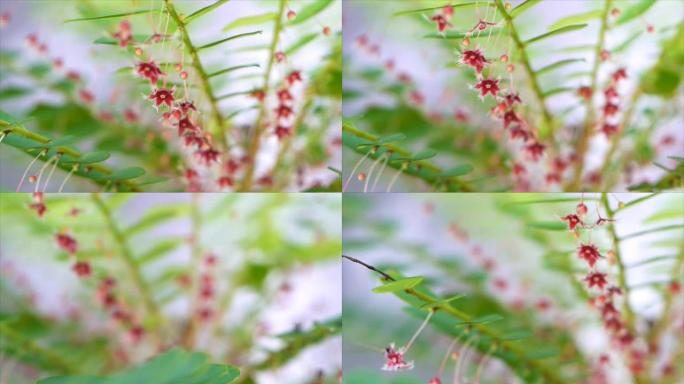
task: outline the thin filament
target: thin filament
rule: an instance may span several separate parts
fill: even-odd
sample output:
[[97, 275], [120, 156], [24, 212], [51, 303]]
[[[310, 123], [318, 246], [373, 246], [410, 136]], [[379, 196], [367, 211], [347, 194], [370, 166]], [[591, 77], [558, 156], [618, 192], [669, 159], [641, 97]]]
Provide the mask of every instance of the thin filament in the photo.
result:
[[[490, 29], [489, 34], [487, 40], [487, 44], [489, 43], [493, 29], [493, 26], [490, 26]], [[494, 15], [492, 19], [494, 21], [496, 18], [498, 9], [496, 8], [495, 7], [494, 14]]]
[[343, 187], [342, 191], [345, 192], [350, 182], [357, 170], [360, 166], [370, 154], [374, 152], [374, 150], [371, 150], [368, 152], [357, 161]]
[[59, 188], [58, 193], [61, 193], [67, 181], [76, 170], [77, 170], [78, 166], [76, 165], [74, 165], [61, 184]]
[[434, 313], [434, 310], [430, 310], [426, 318], [407, 344], [405, 348], [405, 354], [409, 350], [412, 345], [419, 335], [427, 325]]
[[373, 192], [376, 186], [386, 167], [391, 156], [389, 154], [385, 159], [371, 187], [371, 192]]
[[446, 353], [443, 358], [438, 371], [438, 376], [441, 376], [445, 368], [449, 358], [456, 344], [460, 339], [462, 335], [459, 335], [458, 337], [453, 340], [452, 341], [449, 346]]
[[365, 193], [368, 192], [368, 187], [371, 177], [372, 179], [373, 172], [376, 166], [384, 159], [385, 155], [383, 153], [383, 155], [377, 158], [373, 163], [370, 168], [366, 178], [365, 180], [363, 192]]
[[37, 177], [37, 179], [35, 187], [34, 192], [38, 192], [39, 186], [41, 181], [42, 175], [47, 168], [52, 162], [54, 160], [58, 158], [58, 155], [56, 155], [51, 158], [41, 167]]
[[56, 161], [55, 161], [51, 170], [49, 173], [45, 183], [43, 187], [43, 192], [45, 192], [54, 173], [57, 167], [59, 161], [59, 157], [57, 157]]
[[475, 378], [475, 384], [479, 384], [480, 382], [480, 378], [484, 367], [491, 357], [491, 356], [496, 349], [496, 345], [492, 345], [492, 346], [488, 352], [482, 359], [480, 363], [477, 368]]
[[474, 336], [473, 336], [464, 344], [459, 352], [459, 359], [456, 366], [454, 374], [454, 384], [458, 384], [460, 376], [461, 368], [465, 359], [467, 351], [470, 346], [475, 340], [478, 337]]
[[7, 135], [8, 134], [2, 133], [0, 135], [0, 143], [2, 143], [2, 142]]
[[19, 192], [24, 181], [27, 175], [33, 164], [37, 161], [40, 156], [44, 154], [44, 151], [40, 151], [37, 155], [29, 164], [25, 170], [22, 176], [16, 189], [16, 192]]
[[391, 180], [386, 190], [386, 192], [390, 192], [393, 186], [396, 182], [401, 174], [406, 168], [406, 166], [402, 165], [402, 166], [395, 174]]

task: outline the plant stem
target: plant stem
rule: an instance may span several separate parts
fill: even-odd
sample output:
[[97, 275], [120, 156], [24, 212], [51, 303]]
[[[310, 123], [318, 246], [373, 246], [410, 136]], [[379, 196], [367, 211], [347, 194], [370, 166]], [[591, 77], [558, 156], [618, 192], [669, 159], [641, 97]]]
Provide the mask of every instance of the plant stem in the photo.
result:
[[545, 98], [538, 81], [536, 73], [532, 67], [528, 56], [527, 55], [524, 42], [520, 38], [512, 18], [508, 13], [504, 5], [502, 0], [495, 0], [497, 8], [498, 8], [506, 22], [510, 30], [510, 34], [520, 53], [520, 61], [523, 66], [530, 81], [533, 92], [536, 97], [541, 110], [542, 116], [548, 132], [552, 132], [553, 126], [553, 118], [545, 103]]
[[[20, 346], [20, 353], [31, 354], [32, 359], [38, 356], [55, 370], [60, 373], [69, 374], [75, 374], [79, 372], [77, 365], [70, 363], [62, 358], [62, 353], [51, 350], [38, 344], [35, 340], [24, 335], [20, 332], [16, 331], [5, 324], [0, 323], [0, 338], [2, 347]], [[10, 340], [9, 344], [6, 340]]]
[[[201, 226], [201, 214], [200, 209], [199, 194], [192, 194], [190, 209], [191, 225], [191, 262], [190, 271], [199, 271], [202, 254], [202, 250], [200, 242]], [[191, 309], [189, 326], [185, 329], [184, 334], [181, 339], [185, 347], [190, 349], [194, 348], [197, 325], [197, 301], [190, 297]], [[198, 294], [197, 286], [197, 282], [201, 276], [195, 276], [192, 283], [191, 295]]]
[[202, 87], [205, 96], [209, 102], [211, 110], [211, 114], [215, 127], [213, 133], [221, 140], [218, 140], [220, 148], [225, 149], [227, 146], [228, 127], [226, 127], [225, 122], [218, 108], [217, 100], [215, 96], [210, 82], [209, 77], [202, 64], [196, 49], [192, 42], [187, 31], [186, 26], [182, 19], [176, 11], [171, 0], [164, 0], [167, 9], [171, 17], [177, 25], [182, 41], [191, 56], [192, 61], [192, 65], [199, 77]]
[[151, 290], [142, 276], [131, 251], [126, 238], [116, 223], [111, 212], [107, 206], [97, 193], [92, 193], [91, 197], [94, 203], [104, 218], [109, 229], [120, 249], [120, 254], [123, 262], [127, 269], [135, 287], [140, 295], [147, 313], [155, 322], [162, 322], [163, 319], [159, 310], [151, 295]]
[[578, 141], [576, 152], [577, 158], [572, 181], [565, 187], [565, 191], [578, 191], [581, 186], [581, 180], [584, 168], [584, 159], [589, 146], [589, 142], [594, 130], [594, 112], [592, 104], [593, 94], [596, 92], [598, 80], [598, 71], [601, 61], [601, 54], [604, 48], [608, 17], [612, 4], [612, 0], [605, 0], [604, 8], [602, 12], [601, 19], [599, 38], [594, 54], [594, 61], [591, 73], [591, 92], [592, 96], [586, 102], [587, 113], [585, 119], [584, 128]]
[[[502, 350], [507, 350], [516, 355], [530, 367], [534, 367], [542, 373], [546, 380], [545, 383], [563, 383], [564, 381], [556, 375], [556, 370], [552, 369], [545, 364], [536, 360], [528, 358], [524, 350], [519, 346], [505, 340], [496, 332], [483, 324], [474, 323], [470, 325], [481, 333], [491, 338], [500, 346]], [[430, 295], [413, 289], [404, 290], [404, 292], [428, 304], [435, 303], [436, 305], [432, 307], [435, 311], [441, 310], [462, 321], [467, 322], [472, 322], [472, 317], [446, 303], [436, 303], [439, 301]], [[355, 258], [346, 255], [342, 255], [343, 258], [347, 259], [381, 275], [385, 280], [396, 281], [393, 277], [377, 268]]]
[[[264, 121], [267, 115], [266, 102], [261, 103], [258, 117], [253, 128], [253, 134], [250, 141], [247, 155], [249, 159], [240, 189], [242, 191], [249, 191], [252, 186], [252, 180], [256, 164], [256, 156], [259, 150], [261, 141], [261, 136], [265, 128]], [[266, 70], [264, 74], [262, 92], [267, 95], [270, 89], [270, 82], [272, 69], [275, 59], [275, 55], [282, 27], [282, 19], [286, 6], [287, 0], [280, 0], [278, 10], [276, 13], [275, 23], [272, 40], [269, 49], [269, 58]]]

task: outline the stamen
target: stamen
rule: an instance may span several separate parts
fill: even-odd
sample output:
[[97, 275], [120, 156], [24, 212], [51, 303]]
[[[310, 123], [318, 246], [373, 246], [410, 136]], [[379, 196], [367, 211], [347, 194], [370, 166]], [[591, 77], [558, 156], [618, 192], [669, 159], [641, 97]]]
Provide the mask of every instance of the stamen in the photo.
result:
[[[489, 31], [489, 34], [487, 40], [487, 44], [488, 44], [491, 37], [492, 32], [493, 30], [493, 26], [492, 26]], [[497, 15], [498, 8], [495, 8], [494, 11], [494, 15], [492, 19], [494, 23]]]
[[404, 354], [405, 353], [407, 353], [412, 345], [419, 335], [427, 325], [432, 316], [434, 315], [435, 311], [431, 309], [423, 322], [416, 332], [407, 344], [405, 348]]
[[37, 155], [28, 165], [23, 174], [16, 189], [16, 192], [19, 192], [24, 181], [27, 175], [33, 164], [37, 161], [40, 156], [46, 154], [46, 150], [41, 150]]
[[360, 166], [365, 160], [370, 155], [375, 152], [375, 148], [373, 148], [368, 152], [364, 155], [364, 156], [360, 158], [352, 169], [352, 170], [349, 176], [342, 189], [343, 192], [345, 192], [347, 188], [349, 183]]
[[388, 153], [375, 179], [371, 187], [371, 192], [373, 192], [376, 186], [386, 167], [391, 156], [392, 155]]
[[408, 162], [405, 162], [401, 167], [395, 174], [391, 180], [386, 190], [386, 192], [390, 192], [393, 186], [396, 182], [403, 171], [408, 168]]
[[481, 359], [480, 363], [477, 368], [475, 378], [475, 384], [480, 384], [480, 378], [484, 367], [491, 357], [491, 356], [495, 351], [497, 348], [496, 349], [496, 345], [492, 345], [486, 355]]
[[3, 133], [0, 133], [0, 143], [2, 143], [2, 142], [7, 135], [5, 132], [1, 132]]
[[54, 173], [57, 167], [59, 160], [59, 158], [62, 156], [59, 154], [56, 155], [57, 158], [53, 165], [53, 167], [49, 173], [45, 183], [43, 187], [43, 192], [45, 192], [48, 186], [52, 176]]
[[461, 334], [451, 342], [443, 358], [438, 371], [438, 375], [436, 376], [441, 376], [443, 373], [449, 358], [455, 346], [460, 339], [462, 335], [463, 334]]
[[470, 345], [477, 339], [477, 335], [474, 336], [467, 340], [465, 344], [464, 344], [459, 352], [459, 359], [456, 366], [454, 374], [454, 384], [458, 384], [460, 376], [461, 368], [466, 357], [466, 355], [469, 350]]
[[78, 164], [77, 166], [76, 164], [72, 166], [72, 168], [65, 178], [61, 184], [59, 188], [58, 193], [61, 193], [67, 181], [71, 176], [78, 168]]
[[365, 193], [368, 192], [368, 187], [371, 177], [372, 179], [373, 172], [375, 168], [384, 158], [386, 153], [383, 153], [383, 155], [377, 158], [373, 163], [370, 168], [366, 178], [365, 180], [363, 192]]

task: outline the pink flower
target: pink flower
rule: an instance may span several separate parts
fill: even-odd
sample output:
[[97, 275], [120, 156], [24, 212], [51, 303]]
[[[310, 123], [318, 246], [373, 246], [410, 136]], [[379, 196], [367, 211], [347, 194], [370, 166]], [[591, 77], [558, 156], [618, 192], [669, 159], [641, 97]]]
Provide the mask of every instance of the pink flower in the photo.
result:
[[143, 62], [137, 64], [136, 68], [137, 74], [149, 80], [151, 84], [155, 85], [157, 82], [160, 76], [164, 75], [159, 68], [153, 61]]
[[627, 77], [626, 69], [624, 68], [620, 68], [611, 75], [612, 78], [615, 83], [616, 81], [616, 83], [623, 79], [627, 79], [628, 75]]
[[72, 267], [73, 271], [80, 277], [86, 277], [91, 275], [91, 268], [89, 263], [81, 261], [75, 263]]
[[174, 94], [173, 96], [174, 90], [172, 89], [155, 89], [152, 94], [148, 97], [150, 100], [154, 100], [155, 106], [156, 108], [162, 104], [166, 104], [170, 108], [174, 100]]
[[519, 123], [522, 121], [521, 120], [516, 112], [512, 110], [508, 110], [510, 111], [505, 112], [503, 116], [504, 124], [504, 129], [507, 129], [511, 124], [515, 123]]
[[473, 87], [478, 90], [479, 90], [480, 94], [480, 98], [484, 98], [487, 94], [491, 94], [495, 98], [500, 89], [499, 86], [499, 79], [482, 79]]
[[274, 57], [276, 61], [276, 62], [280, 63], [284, 61], [286, 58], [286, 56], [284, 52], [280, 51], [274, 53]]
[[569, 230], [573, 231], [578, 225], [583, 226], [584, 224], [578, 215], [574, 214], [569, 214], [564, 217], [560, 220], [565, 221], [568, 223]]
[[29, 209], [35, 210], [39, 218], [43, 217], [47, 209], [45, 204], [41, 202], [37, 202], [29, 205]]
[[538, 142], [533, 142], [535, 143], [530, 144], [525, 147], [525, 150], [530, 157], [535, 161], [539, 160], [539, 159], [543, 154], [545, 149], [544, 145]]
[[531, 137], [531, 134], [527, 131], [519, 127], [515, 127], [511, 129], [510, 134], [511, 139], [515, 140], [516, 139], [522, 139], [523, 142], [527, 142]]
[[447, 18], [440, 14], [438, 14], [431, 17], [431, 21], [435, 22], [437, 24], [439, 33], [440, 32], [444, 32], [445, 31], [447, 27], [452, 27], [452, 24], [448, 22]]
[[212, 148], [207, 149], [196, 152], [196, 155], [202, 163], [208, 166], [215, 162], [217, 162], [219, 158], [220, 152]]
[[177, 125], [178, 129], [178, 135], [182, 137], [186, 130], [188, 130], [194, 133], [196, 133], [200, 130], [197, 126], [192, 123], [188, 117], [183, 117], [183, 118], [179, 120]]
[[609, 137], [615, 134], [619, 131], [619, 127], [617, 124], [605, 123], [601, 126], [601, 131], [608, 137]]
[[442, 383], [439, 377], [434, 377], [427, 383], [430, 384], [442, 384]]
[[134, 41], [132, 36], [130, 23], [126, 19], [119, 24], [119, 30], [112, 36], [119, 41], [119, 47], [126, 47]]
[[289, 102], [293, 100], [293, 97], [289, 90], [284, 88], [278, 91], [277, 92], [277, 96], [280, 102], [283, 103]]
[[395, 348], [395, 344], [391, 342], [390, 346], [385, 349], [385, 358], [386, 360], [382, 370], [388, 371], [392, 371], [409, 370], [413, 369], [414, 365], [413, 361], [406, 362], [404, 359], [405, 348], [401, 347], [398, 349]]
[[604, 92], [604, 94], [607, 99], [612, 99], [620, 97], [617, 91], [614, 87], [608, 87]]
[[293, 85], [294, 83], [298, 81], [300, 82], [302, 81], [301, 72], [299, 71], [292, 71], [287, 75], [286, 80], [287, 81], [289, 85]]
[[76, 240], [72, 237], [66, 234], [57, 234], [55, 237], [58, 247], [70, 254], [75, 254], [78, 249], [78, 244]]
[[478, 74], [481, 73], [485, 65], [489, 63], [489, 62], [482, 53], [480, 49], [476, 49], [472, 50], [464, 50], [461, 59], [461, 63], [469, 66], [475, 69]]
[[219, 178], [217, 182], [218, 187], [222, 189], [232, 187], [234, 183], [232, 178], [227, 176], [222, 176], [224, 177]]
[[275, 111], [278, 118], [288, 118], [293, 115], [294, 112], [291, 107], [282, 104], [277, 107]]
[[607, 102], [603, 107], [603, 111], [606, 116], [614, 116], [619, 110], [619, 105], [616, 104], [611, 102]]
[[281, 140], [285, 137], [290, 135], [292, 130], [288, 127], [280, 125], [277, 125], [275, 129], [275, 135], [279, 138], [277, 139]]

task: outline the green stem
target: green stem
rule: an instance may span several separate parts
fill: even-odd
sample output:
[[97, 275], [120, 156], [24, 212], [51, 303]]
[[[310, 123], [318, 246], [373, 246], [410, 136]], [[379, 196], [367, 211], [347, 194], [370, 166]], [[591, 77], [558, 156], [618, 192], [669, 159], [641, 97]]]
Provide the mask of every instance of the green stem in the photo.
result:
[[[631, 120], [637, 104], [638, 100], [642, 94], [642, 91], [639, 87], [631, 96], [628, 109], [627, 109], [619, 126], [619, 130], [611, 139], [610, 146], [605, 156], [601, 170], [601, 175], [606, 176], [612, 164], [612, 159], [616, 152], [623, 134]], [[611, 185], [606, 184], [604, 190], [610, 190]]]
[[[585, 119], [584, 128], [578, 141], [576, 152], [577, 158], [572, 181], [565, 188], [566, 191], [578, 191], [581, 187], [581, 180], [585, 163], [584, 159], [589, 146], [589, 142], [594, 130], [594, 112], [592, 104], [592, 96], [586, 101], [587, 113]], [[602, 14], [599, 35], [599, 39], [594, 54], [594, 61], [591, 73], [591, 93], [592, 95], [596, 92], [598, 80], [598, 71], [601, 61], [601, 54], [604, 48], [608, 17], [612, 4], [612, 0], [606, 0]]]
[[225, 122], [218, 108], [217, 100], [213, 91], [208, 75], [203, 66], [198, 54], [197, 49], [193, 44], [187, 31], [186, 26], [181, 17], [177, 12], [174, 7], [171, 0], [164, 0], [165, 4], [170, 16], [177, 25], [181, 38], [192, 59], [192, 65], [199, 77], [202, 86], [201, 88], [210, 105], [211, 115], [214, 122], [214, 133], [216, 137], [220, 138], [219, 143], [219, 147], [224, 149], [228, 146], [226, 144], [228, 133], [228, 127], [225, 126]]
[[[5, 324], [0, 324], [0, 334], [2, 342], [0, 345], [7, 346], [19, 346], [21, 353], [28, 353], [34, 362], [38, 357], [52, 367], [55, 372], [67, 374], [78, 374], [79, 370], [76, 365], [64, 360], [60, 354], [49, 349], [39, 345], [35, 340], [27, 337], [20, 332], [14, 330]], [[4, 339], [12, 340], [8, 344]]]
[[151, 295], [151, 290], [142, 276], [126, 238], [119, 227], [117, 225], [111, 212], [105, 203], [96, 192], [90, 196], [98, 209], [105, 220], [108, 227], [115, 241], [119, 247], [122, 260], [127, 269], [135, 287], [140, 295], [147, 314], [156, 322], [162, 322], [163, 319], [159, 310]]
[[[259, 114], [254, 126], [254, 130], [249, 144], [248, 153], [248, 157], [249, 161], [247, 165], [240, 189], [242, 191], [248, 191], [251, 189], [254, 170], [256, 165], [256, 156], [259, 150], [261, 141], [261, 136], [265, 128], [263, 122], [267, 114], [266, 103], [262, 102], [260, 106]], [[268, 95], [270, 88], [270, 82], [272, 70], [275, 59], [275, 55], [282, 27], [282, 19], [286, 6], [287, 0], [280, 0], [278, 10], [276, 14], [275, 23], [272, 40], [269, 49], [269, 59], [266, 70], [264, 74], [262, 91]]]
[[521, 39], [515, 26], [512, 18], [507, 11], [502, 0], [496, 0], [496, 5], [506, 22], [509, 28], [511, 37], [512, 38], [520, 53], [520, 60], [530, 81], [533, 92], [541, 109], [543, 119], [547, 129], [551, 133], [553, 126], [553, 119], [550, 112], [547, 107], [545, 102], [545, 98], [540, 86], [536, 73], [533, 69], [526, 51], [524, 42]]

